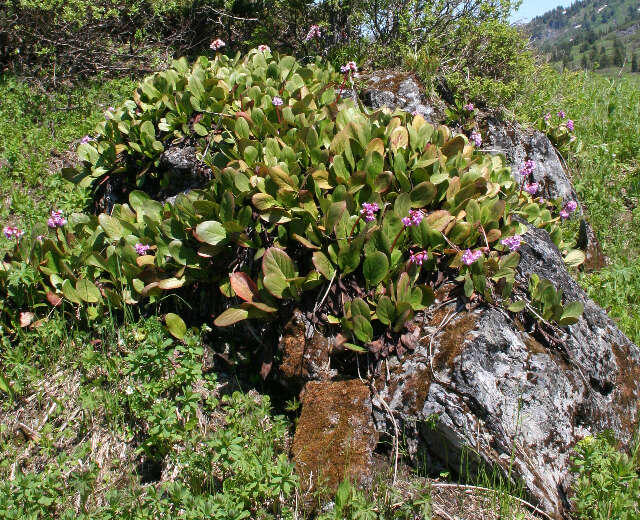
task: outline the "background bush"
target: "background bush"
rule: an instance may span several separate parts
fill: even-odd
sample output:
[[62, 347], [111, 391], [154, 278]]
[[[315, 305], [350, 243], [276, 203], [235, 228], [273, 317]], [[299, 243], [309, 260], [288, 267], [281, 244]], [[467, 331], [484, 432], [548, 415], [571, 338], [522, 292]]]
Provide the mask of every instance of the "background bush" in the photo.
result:
[[[300, 0], [174, 0], [166, 2], [155, 0], [72, 0], [0, 0], [0, 66], [33, 78], [45, 76], [52, 82], [103, 73], [113, 75], [129, 72], [147, 72], [167, 67], [174, 57], [200, 54], [214, 38], [223, 38], [228, 52], [245, 51], [259, 44], [269, 44], [272, 48], [301, 57], [322, 54], [337, 66], [354, 59], [361, 67], [394, 67], [404, 62], [419, 72], [426, 85], [437, 86], [446, 78], [451, 88], [460, 90], [458, 95], [496, 104], [511, 97], [533, 64], [532, 56], [526, 51], [528, 41], [506, 21], [514, 2], [510, 0], [374, 0], [323, 1]], [[319, 24], [323, 36], [307, 41], [306, 36], [311, 24]]]

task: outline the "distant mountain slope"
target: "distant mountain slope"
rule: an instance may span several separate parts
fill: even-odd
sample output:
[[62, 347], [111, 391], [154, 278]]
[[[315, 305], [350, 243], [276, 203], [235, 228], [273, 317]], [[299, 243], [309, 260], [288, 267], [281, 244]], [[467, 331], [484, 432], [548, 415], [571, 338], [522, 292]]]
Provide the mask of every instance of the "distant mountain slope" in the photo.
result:
[[551, 61], [562, 63], [569, 68], [604, 69], [614, 67], [619, 68], [624, 65], [626, 70], [637, 72], [640, 67], [640, 2], [636, 0], [580, 0], [565, 8], [559, 7], [533, 19], [526, 27], [530, 34], [535, 45], [550, 57]]

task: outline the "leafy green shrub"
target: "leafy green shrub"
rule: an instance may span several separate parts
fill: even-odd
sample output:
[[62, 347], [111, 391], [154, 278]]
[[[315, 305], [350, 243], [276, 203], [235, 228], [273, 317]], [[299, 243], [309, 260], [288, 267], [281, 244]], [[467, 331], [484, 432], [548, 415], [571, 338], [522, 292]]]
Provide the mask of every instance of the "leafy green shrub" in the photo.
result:
[[586, 520], [601, 520], [615, 518], [621, 520], [637, 519], [640, 514], [640, 477], [638, 473], [638, 444], [632, 457], [617, 450], [615, 440], [610, 433], [605, 432], [595, 437], [587, 437], [578, 443], [575, 449], [572, 471], [577, 474], [573, 487], [575, 494], [573, 501], [578, 514], [578, 518]]
[[[439, 271], [463, 284], [467, 298], [475, 292], [490, 302], [509, 302], [519, 258], [520, 235], [526, 228], [514, 215], [549, 230], [555, 243], [566, 248], [553, 206], [521, 190], [499, 158], [480, 154], [463, 136], [406, 113], [365, 112], [335, 92], [340, 77], [319, 62], [303, 66], [291, 58], [253, 50], [247, 56], [200, 58], [191, 69], [180, 59], [173, 68], [144, 80], [134, 95], [100, 125], [96, 139], [77, 148], [84, 165], [65, 174], [83, 186], [93, 186], [118, 177], [129, 192], [129, 204], [117, 204], [109, 215], [72, 214], [67, 220], [54, 211], [48, 229], [37, 225], [29, 236], [18, 240], [12, 261], [2, 263], [0, 288], [8, 296], [10, 278], [27, 263], [37, 275], [36, 301], [85, 309], [90, 320], [109, 309], [156, 302], [179, 289], [199, 290], [203, 307], [219, 314], [213, 324], [225, 328], [246, 319], [273, 320], [280, 309], [338, 278], [344, 298], [340, 316], [328, 316], [329, 323], [339, 323], [348, 340], [346, 346], [358, 351], [387, 330], [399, 334], [415, 312], [434, 302], [430, 285]], [[136, 187], [153, 189], [162, 180], [155, 172], [161, 153], [171, 141], [188, 138], [197, 144], [200, 159], [212, 169], [213, 180], [203, 188], [178, 195], [174, 203], [161, 203]], [[186, 327], [182, 318], [171, 313], [166, 322], [175, 337], [183, 337]], [[16, 299], [5, 302], [4, 315], [16, 323]], [[352, 282], [366, 290], [358, 293], [347, 289]]]
[[456, 43], [455, 60], [445, 60], [451, 57], [452, 51], [445, 47], [449, 54], [441, 57], [437, 56], [442, 49], [436, 45], [417, 61], [417, 66], [424, 59], [438, 57], [443, 75], [449, 88], [454, 92], [456, 97], [494, 106], [499, 106], [515, 98], [532, 75], [535, 68], [535, 59], [528, 47], [528, 39], [516, 28], [495, 19], [479, 24], [469, 23], [464, 25], [458, 33], [459, 37]]

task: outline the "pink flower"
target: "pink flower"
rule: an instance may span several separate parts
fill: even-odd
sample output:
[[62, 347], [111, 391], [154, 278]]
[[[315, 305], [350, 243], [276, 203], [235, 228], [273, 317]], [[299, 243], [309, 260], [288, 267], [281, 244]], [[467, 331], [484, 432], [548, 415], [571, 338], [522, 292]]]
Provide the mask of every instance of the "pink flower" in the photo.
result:
[[21, 238], [24, 234], [24, 231], [14, 226], [6, 226], [2, 229], [4, 234], [7, 239], [15, 238], [17, 240]]
[[409, 215], [401, 219], [402, 222], [405, 227], [418, 226], [423, 221], [424, 215], [421, 210], [410, 210]]
[[86, 144], [92, 141], [96, 141], [94, 140], [96, 139], [87, 135], [80, 140], [81, 145], [82, 144]]
[[141, 256], [146, 255], [147, 251], [152, 247], [150, 245], [146, 245], [141, 243], [136, 243], [135, 248], [137, 254]]
[[315, 24], [310, 27], [310, 28], [304, 40], [308, 41], [314, 38], [320, 38], [321, 36], [321, 31], [319, 26]]
[[573, 212], [577, 209], [577, 204], [575, 201], [571, 200], [566, 203], [563, 208], [559, 213], [560, 217], [563, 219], [568, 219]]
[[548, 122], [551, 118], [551, 114], [550, 113], [546, 113], [543, 118], [544, 120], [544, 121]]
[[258, 51], [263, 53], [268, 52], [270, 51], [270, 47], [268, 45], [262, 44], [257, 47], [257, 49]]
[[410, 263], [421, 266], [422, 265], [424, 261], [428, 260], [428, 252], [424, 250], [423, 251], [415, 253], [414, 254], [412, 250], [409, 260], [409, 264]]
[[564, 119], [566, 117], [566, 113], [562, 110], [557, 113], [557, 114], [559, 118]]
[[465, 104], [463, 108], [468, 111], [473, 111], [475, 107], [474, 106], [472, 103]]
[[526, 184], [524, 186], [524, 191], [525, 191], [531, 195], [532, 195], [536, 194], [539, 188], [539, 186], [537, 182], [532, 182], [534, 183]]
[[346, 65], [342, 66], [341, 67], [340, 71], [344, 73], [353, 72], [357, 72], [357, 66], [355, 62], [353, 61], [349, 61]]
[[472, 251], [468, 249], [463, 253], [462, 258], [462, 262], [467, 265], [471, 265], [472, 264], [478, 260], [483, 256], [482, 252], [479, 250]]
[[51, 216], [47, 222], [48, 226], [53, 229], [63, 226], [67, 224], [67, 220], [63, 217], [63, 212], [59, 210], [51, 210]]
[[535, 162], [531, 160], [526, 160], [523, 165], [519, 172], [520, 176], [525, 177], [526, 177], [531, 174], [534, 170], [536, 166]]
[[217, 51], [226, 45], [224, 41], [219, 38], [211, 42], [210, 47], [212, 50]]
[[17, 230], [18, 229], [12, 226], [6, 226], [2, 229], [4, 234], [7, 239], [11, 239], [14, 235]]
[[510, 237], [501, 240], [501, 244], [509, 248], [512, 252], [518, 250], [521, 244], [522, 238], [521, 236], [516, 234]]
[[272, 104], [277, 107], [283, 105], [283, 99], [277, 96], [274, 96], [272, 100]]
[[375, 213], [379, 212], [379, 207], [377, 203], [363, 203], [360, 213], [363, 217], [365, 221], [370, 222], [375, 220]]
[[482, 138], [480, 133], [475, 130], [473, 130], [470, 136], [470, 140], [473, 141], [473, 142], [476, 147], [480, 147], [482, 144]]
[[566, 126], [569, 131], [573, 131], [574, 129], [574, 124], [573, 120], [568, 120], [566, 124]]

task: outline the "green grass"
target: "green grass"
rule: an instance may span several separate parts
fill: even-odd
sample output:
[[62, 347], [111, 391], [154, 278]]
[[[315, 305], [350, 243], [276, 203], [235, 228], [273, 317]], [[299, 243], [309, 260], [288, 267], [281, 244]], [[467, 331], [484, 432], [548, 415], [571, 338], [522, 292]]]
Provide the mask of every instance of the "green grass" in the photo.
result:
[[6, 74], [0, 74], [0, 222], [4, 226], [8, 222], [28, 227], [38, 220], [42, 220], [53, 207], [69, 211], [83, 207], [87, 200], [87, 193], [72, 186], [55, 173], [62, 165], [65, 158], [70, 158], [69, 148], [86, 134], [90, 134], [97, 123], [104, 118], [104, 110], [129, 96], [137, 83], [131, 79], [125, 78], [107, 81], [97, 79], [74, 86], [61, 87], [53, 92], [45, 92]]
[[583, 151], [568, 158], [568, 164], [579, 199], [585, 206], [589, 219], [610, 262], [606, 268], [596, 273], [579, 275], [579, 280], [592, 298], [602, 305], [636, 343], [640, 343], [640, 143], [638, 136], [640, 125], [640, 76], [630, 75], [608, 78], [598, 74], [586, 72], [559, 74], [548, 70], [540, 73], [533, 83], [536, 88], [522, 96], [511, 108], [522, 121], [533, 121], [545, 113], [563, 109], [575, 123], [575, 133], [584, 143]]

